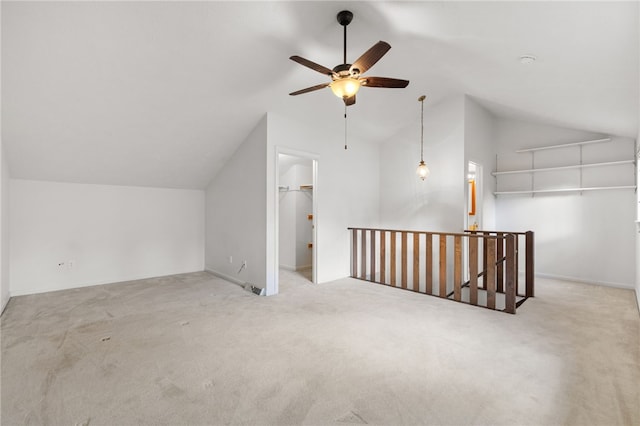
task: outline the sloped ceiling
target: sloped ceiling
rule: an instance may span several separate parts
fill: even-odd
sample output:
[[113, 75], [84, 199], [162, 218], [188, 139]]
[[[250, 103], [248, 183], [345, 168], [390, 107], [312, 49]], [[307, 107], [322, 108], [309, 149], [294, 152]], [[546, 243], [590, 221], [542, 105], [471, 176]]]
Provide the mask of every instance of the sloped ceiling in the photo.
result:
[[[638, 126], [638, 2], [130, 2], [2, 2], [2, 135], [12, 177], [73, 182], [203, 189], [267, 111], [277, 111], [325, 126], [342, 126], [343, 105], [328, 89], [296, 97], [287, 96], [289, 92], [326, 81], [325, 77], [287, 59], [295, 53], [331, 68], [341, 62], [342, 30], [334, 18], [338, 11], [349, 8], [356, 16], [349, 27], [348, 60], [353, 60], [380, 39], [389, 42], [393, 49], [366, 74], [411, 79], [408, 89], [362, 89], [355, 106], [349, 108], [349, 133], [374, 143], [387, 140], [404, 127], [419, 123], [418, 95], [426, 94], [425, 110], [453, 94], [468, 93], [498, 114], [511, 114], [589, 131], [635, 137]], [[526, 67], [517, 60], [522, 55], [533, 54], [539, 59]]]

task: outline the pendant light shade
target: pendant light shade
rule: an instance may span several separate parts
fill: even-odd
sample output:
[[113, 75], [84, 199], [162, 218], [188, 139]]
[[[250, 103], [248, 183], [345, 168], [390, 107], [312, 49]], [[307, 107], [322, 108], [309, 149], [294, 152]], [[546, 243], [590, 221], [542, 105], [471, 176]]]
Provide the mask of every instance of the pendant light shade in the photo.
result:
[[418, 167], [416, 172], [420, 179], [424, 181], [430, 174], [430, 170], [429, 169], [426, 165], [424, 161], [421, 161]]
[[427, 96], [423, 95], [418, 98], [418, 100], [421, 104], [421, 159], [418, 167], [416, 171], [419, 178], [423, 181], [430, 175], [430, 171], [425, 163], [423, 158], [424, 136], [424, 101]]

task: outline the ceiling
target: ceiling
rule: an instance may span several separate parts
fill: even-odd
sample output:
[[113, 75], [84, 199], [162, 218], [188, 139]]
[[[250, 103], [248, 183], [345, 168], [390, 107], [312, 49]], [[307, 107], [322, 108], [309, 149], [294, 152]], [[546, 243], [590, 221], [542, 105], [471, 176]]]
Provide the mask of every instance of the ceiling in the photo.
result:
[[[287, 59], [294, 53], [331, 68], [341, 62], [342, 30], [334, 16], [346, 7], [356, 15], [349, 28], [348, 58], [351, 62], [380, 39], [389, 42], [393, 49], [366, 74], [411, 80], [407, 89], [362, 89], [356, 105], [350, 108], [350, 131], [373, 143], [384, 141], [419, 119], [418, 96], [426, 93], [425, 110], [451, 95], [469, 94], [498, 115], [510, 115], [596, 132], [635, 137], [638, 127], [638, 47], [638, 2], [97, 2], [2, 2], [2, 135], [12, 177], [86, 183], [203, 189], [267, 111], [317, 118], [318, 125], [342, 126], [343, 105], [328, 89], [295, 97], [287, 96], [292, 91], [324, 82], [326, 77]], [[539, 59], [529, 66], [519, 63], [520, 55], [533, 54]]]

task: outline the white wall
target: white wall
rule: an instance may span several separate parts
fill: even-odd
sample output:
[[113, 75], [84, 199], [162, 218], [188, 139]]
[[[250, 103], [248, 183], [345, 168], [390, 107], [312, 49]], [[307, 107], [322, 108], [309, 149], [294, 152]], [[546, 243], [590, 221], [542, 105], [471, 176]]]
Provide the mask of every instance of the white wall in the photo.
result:
[[9, 183], [10, 179], [7, 159], [0, 145], [0, 172], [1, 176], [0, 193], [0, 202], [1, 204], [0, 213], [0, 299], [1, 303], [0, 308], [1, 313], [10, 299], [10, 259], [9, 240], [10, 236], [9, 217]]
[[[497, 200], [496, 227], [502, 230], [531, 230], [535, 232], [536, 244], [536, 274], [548, 276], [629, 288], [633, 287], [636, 263], [633, 230], [635, 195], [632, 189], [575, 193], [499, 196]], [[531, 153], [514, 153], [518, 149], [598, 139], [603, 135], [509, 119], [501, 118], [496, 121], [495, 133], [498, 146], [498, 170], [531, 169]], [[611, 142], [583, 146], [583, 163], [633, 159], [633, 140], [613, 137]], [[633, 164], [623, 166], [583, 169], [583, 186], [633, 185]], [[535, 189], [575, 187], [579, 185], [580, 171], [575, 169], [567, 171], [536, 173], [533, 181]], [[536, 151], [534, 167], [551, 167], [580, 163], [579, 148]], [[521, 174], [498, 177], [498, 190], [531, 189], [531, 174]]]
[[[637, 181], [637, 191], [636, 189], [637, 198], [636, 237], [636, 280], [635, 287], [636, 297], [639, 311], [640, 313], [640, 152], [638, 152], [636, 156], [637, 168], [637, 175], [636, 173]], [[638, 135], [636, 139], [636, 148], [640, 147], [640, 129], [639, 127]], [[640, 124], [640, 118], [639, 121]]]
[[494, 116], [472, 99], [466, 96], [465, 101], [464, 126], [465, 156], [465, 166], [470, 160], [482, 166], [482, 175], [477, 178], [480, 184], [476, 189], [477, 198], [482, 200], [482, 205], [477, 205], [476, 210], [480, 220], [478, 223], [482, 229], [496, 230], [495, 217], [495, 199], [493, 192], [495, 186], [494, 179], [491, 173], [495, 168], [495, 159], [496, 147], [494, 133]]
[[267, 244], [269, 256], [267, 263], [268, 288], [275, 288], [277, 273], [275, 256], [276, 238], [275, 214], [278, 197], [276, 185], [276, 152], [279, 148], [301, 151], [315, 155], [318, 161], [317, 180], [315, 191], [317, 210], [315, 221], [317, 236], [316, 244], [317, 256], [317, 281], [322, 283], [350, 275], [350, 237], [347, 227], [369, 227], [378, 225], [379, 194], [378, 190], [379, 178], [379, 152], [377, 146], [359, 139], [357, 135], [350, 135], [348, 150], [344, 150], [344, 129], [341, 121], [327, 122], [309, 117], [290, 118], [278, 113], [269, 113], [267, 164], [267, 220], [271, 227], [267, 231]]
[[466, 167], [464, 153], [464, 126], [465, 100], [463, 96], [455, 96], [438, 105], [425, 104], [424, 133], [424, 159], [431, 172], [430, 176], [423, 182], [416, 176], [416, 169], [420, 160], [420, 117], [418, 116], [414, 126], [405, 130], [380, 146], [381, 167], [380, 176], [380, 220], [382, 228], [454, 232], [463, 231], [465, 209]]
[[[636, 238], [636, 278], [635, 287], [636, 297], [639, 311], [640, 313], [640, 151], [636, 151], [637, 173], [636, 175], [637, 179], [637, 185], [636, 189], [637, 199], [637, 209]], [[639, 78], [639, 89], [638, 98], [639, 102], [638, 109], [638, 130], [636, 138], [636, 149], [640, 150], [640, 75]], [[638, 9], [638, 27], [640, 27], [640, 6]], [[638, 45], [640, 51], [640, 31], [638, 31], [639, 36]]]
[[[266, 188], [265, 177], [266, 173], [267, 119], [265, 115], [209, 185], [206, 191], [206, 238], [205, 263], [208, 270], [239, 283], [250, 283], [258, 287], [265, 287], [266, 277]], [[240, 271], [242, 264], [246, 260], [248, 265]]]
[[[0, 203], [0, 313], [2, 313], [8, 302], [10, 297], [9, 270], [10, 266], [9, 261], [9, 174], [8, 162], [5, 155], [2, 140], [2, 122], [1, 101], [0, 104]], [[2, 15], [2, 6], [0, 3], [0, 22]], [[1, 75], [1, 66], [0, 69], [0, 81], [2, 80]], [[2, 37], [0, 32], [0, 46]], [[1, 92], [1, 84], [0, 86], [0, 94]]]
[[[271, 112], [256, 127], [208, 187], [206, 197], [206, 268], [239, 283], [249, 283], [265, 289], [267, 295], [276, 294], [278, 278], [276, 204], [280, 200], [276, 186], [277, 150], [284, 149], [313, 154], [318, 161], [317, 184], [315, 190], [317, 206], [316, 226], [317, 282], [325, 282], [350, 275], [349, 226], [375, 226], [378, 220], [378, 176], [379, 160], [377, 147], [354, 138], [350, 141], [348, 150], [343, 150], [343, 129], [329, 126], [310, 117], [292, 118]], [[248, 267], [238, 274], [243, 259], [248, 261]], [[233, 257], [233, 263], [228, 263], [229, 256]]]
[[203, 270], [204, 246], [204, 191], [62, 183], [11, 179], [10, 195], [11, 233], [10, 237], [11, 279], [11, 296], [197, 271]]

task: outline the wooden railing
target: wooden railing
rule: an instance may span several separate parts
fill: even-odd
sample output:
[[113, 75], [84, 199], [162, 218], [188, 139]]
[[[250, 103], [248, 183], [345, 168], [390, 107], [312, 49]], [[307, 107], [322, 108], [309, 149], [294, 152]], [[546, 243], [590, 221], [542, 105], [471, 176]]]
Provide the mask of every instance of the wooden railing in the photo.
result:
[[[351, 232], [351, 277], [462, 302], [515, 314], [516, 308], [534, 294], [533, 269], [533, 232], [466, 231], [462, 233], [452, 233], [364, 228], [348, 228]], [[521, 290], [518, 278], [518, 240], [522, 235], [525, 239], [525, 285]]]
[[[465, 230], [466, 233], [485, 235], [495, 235], [500, 237], [508, 234], [512, 234], [516, 236], [515, 242], [515, 246], [518, 257], [518, 261], [516, 264], [516, 279], [520, 277], [519, 270], [519, 265], [524, 262], [525, 270], [525, 284], [524, 293], [518, 293], [518, 296], [527, 298], [534, 297], [534, 235], [533, 231], [518, 232], [475, 230]], [[520, 243], [520, 239], [524, 239], [524, 254], [521, 256]], [[501, 247], [498, 245], [498, 257], [501, 257]], [[501, 283], [499, 280], [497, 288], [501, 288]], [[500, 271], [502, 266], [498, 266]]]

